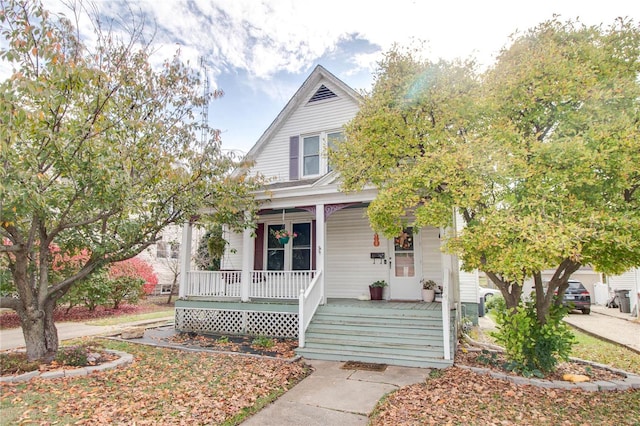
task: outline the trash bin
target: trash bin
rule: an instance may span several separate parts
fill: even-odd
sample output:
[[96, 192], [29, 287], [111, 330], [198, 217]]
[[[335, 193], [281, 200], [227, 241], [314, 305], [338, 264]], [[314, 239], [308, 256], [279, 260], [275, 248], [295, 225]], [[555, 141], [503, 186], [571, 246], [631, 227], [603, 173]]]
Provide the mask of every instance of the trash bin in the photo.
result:
[[478, 317], [483, 317], [485, 314], [484, 297], [480, 296], [479, 298], [478, 311]]
[[619, 308], [620, 312], [625, 313], [629, 313], [631, 312], [630, 307], [630, 301], [629, 290], [623, 289], [625, 290], [616, 290], [615, 292], [618, 298]]

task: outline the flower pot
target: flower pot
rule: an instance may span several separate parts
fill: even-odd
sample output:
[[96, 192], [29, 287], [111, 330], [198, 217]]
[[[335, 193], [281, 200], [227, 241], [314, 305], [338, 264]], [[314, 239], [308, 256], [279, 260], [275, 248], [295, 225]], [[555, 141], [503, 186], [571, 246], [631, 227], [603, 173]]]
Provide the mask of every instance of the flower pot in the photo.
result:
[[289, 241], [289, 237], [280, 237], [279, 239], [278, 237], [278, 242], [283, 245], [288, 243]]
[[435, 289], [422, 289], [422, 297], [424, 302], [433, 302], [435, 299]]
[[384, 287], [369, 287], [370, 291], [371, 300], [382, 300], [383, 293]]

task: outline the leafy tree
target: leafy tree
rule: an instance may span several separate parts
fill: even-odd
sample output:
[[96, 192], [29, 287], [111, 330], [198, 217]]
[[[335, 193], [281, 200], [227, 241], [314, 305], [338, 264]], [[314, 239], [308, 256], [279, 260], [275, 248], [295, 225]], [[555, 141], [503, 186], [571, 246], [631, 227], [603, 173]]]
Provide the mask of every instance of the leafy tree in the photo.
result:
[[[199, 122], [197, 113], [209, 99], [220, 96], [220, 91], [202, 96], [197, 74], [175, 57], [155, 70], [150, 63], [151, 45], [145, 41], [143, 27], [135, 26], [125, 34], [116, 32], [118, 22], [109, 23], [110, 32], [102, 32], [102, 22], [94, 18], [95, 37], [89, 41], [83, 40], [68, 18], [50, 15], [39, 2], [0, 0], [0, 30], [4, 39], [0, 46], [0, 57], [13, 68], [12, 75], [0, 84], [0, 222], [0, 255], [11, 274], [17, 297], [0, 297], [0, 307], [14, 309], [20, 317], [29, 360], [51, 359], [58, 348], [58, 338], [52, 315], [56, 303], [71, 287], [94, 271], [108, 264], [133, 257], [158, 239], [159, 232], [169, 224], [181, 224], [197, 216], [203, 207], [208, 207], [224, 223], [237, 227], [252, 226], [239, 211], [254, 211], [254, 202], [247, 196], [255, 183], [243, 174], [229, 175], [238, 162], [221, 151], [218, 133]], [[86, 249], [89, 257], [76, 271], [64, 276], [54, 277], [49, 250], [55, 243], [64, 254]]]
[[[356, 190], [372, 183], [380, 190], [367, 212], [373, 227], [387, 236], [397, 235], [404, 225], [449, 227], [454, 229], [454, 207], [466, 228], [448, 238], [447, 249], [460, 255], [466, 270], [481, 269], [501, 291], [509, 308], [514, 309], [519, 305], [524, 281], [532, 277], [535, 284], [535, 308], [538, 327], [546, 323], [556, 290], [561, 300], [571, 274], [583, 265], [591, 265], [602, 272], [619, 273], [640, 263], [640, 31], [637, 24], [623, 18], [606, 28], [553, 19], [511, 39], [511, 44], [501, 52], [494, 66], [480, 73], [472, 61], [426, 61], [418, 58], [419, 50], [392, 49], [381, 63], [372, 92], [366, 97], [358, 115], [347, 127], [347, 141], [330, 155], [343, 180], [344, 190]], [[541, 271], [549, 269], [556, 271], [546, 287], [542, 284]]]

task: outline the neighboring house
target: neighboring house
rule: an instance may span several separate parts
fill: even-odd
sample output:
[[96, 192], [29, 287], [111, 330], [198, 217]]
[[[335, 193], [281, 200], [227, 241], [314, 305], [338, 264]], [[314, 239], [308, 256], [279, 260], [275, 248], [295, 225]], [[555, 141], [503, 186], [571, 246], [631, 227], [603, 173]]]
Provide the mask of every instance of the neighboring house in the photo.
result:
[[[441, 252], [443, 229], [432, 228], [416, 229], [407, 228], [395, 239], [386, 239], [373, 232], [366, 216], [366, 208], [376, 195], [374, 187], [349, 193], [339, 191], [340, 178], [327, 162], [326, 149], [343, 138], [343, 126], [357, 114], [361, 96], [321, 66], [317, 66], [247, 155], [255, 163], [251, 170], [269, 178], [270, 182], [256, 197], [262, 203], [257, 228], [240, 234], [228, 233], [229, 249], [222, 262], [222, 272], [188, 271], [189, 260], [184, 249], [181, 260], [184, 264], [179, 298], [176, 302], [176, 328], [181, 331], [247, 334], [299, 338], [299, 355], [312, 359], [351, 360], [428, 367], [452, 366], [460, 317], [466, 312], [477, 318], [478, 286], [477, 275], [460, 272], [457, 258]], [[421, 302], [421, 282], [422, 278], [434, 280], [443, 287], [441, 303]], [[383, 301], [370, 301], [368, 285], [377, 280], [388, 281]], [[283, 243], [274, 234], [283, 229], [296, 233], [297, 237]], [[183, 232], [182, 248], [192, 246], [191, 226], [186, 226]]]
[[[178, 277], [173, 294], [177, 293], [179, 283], [180, 265], [179, 259], [180, 253], [181, 227], [175, 225], [171, 225], [162, 230], [160, 240], [150, 246], [145, 250], [136, 256], [145, 261], [151, 265], [158, 278], [158, 283], [152, 295], [167, 295], [171, 292], [171, 287], [175, 278]], [[191, 252], [191, 257], [195, 256], [200, 237], [203, 232], [202, 228], [195, 228], [194, 233], [194, 242]], [[195, 263], [191, 264], [190, 269], [194, 268]]]

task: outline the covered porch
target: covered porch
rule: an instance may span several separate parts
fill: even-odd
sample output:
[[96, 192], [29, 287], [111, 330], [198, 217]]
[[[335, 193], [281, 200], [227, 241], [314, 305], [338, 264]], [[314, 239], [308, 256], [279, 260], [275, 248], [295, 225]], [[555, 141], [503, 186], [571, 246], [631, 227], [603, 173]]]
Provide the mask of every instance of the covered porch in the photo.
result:
[[[383, 239], [372, 231], [365, 214], [368, 201], [363, 194], [339, 195], [341, 202], [337, 202], [335, 193], [314, 196], [315, 205], [308, 206], [309, 199], [272, 199], [268, 208], [260, 211], [257, 229], [230, 235], [228, 240], [233, 251], [225, 258], [220, 271], [191, 270], [191, 260], [187, 250], [182, 250], [179, 298], [176, 304], [176, 328], [181, 331], [201, 333], [244, 334], [298, 339], [299, 352], [309, 358], [338, 359], [345, 356], [362, 360], [373, 359], [378, 351], [388, 364], [396, 357], [404, 365], [421, 365], [440, 366], [451, 361], [456, 335], [456, 293], [450, 283], [456, 280], [451, 259], [440, 252], [440, 229], [408, 230], [401, 238]], [[425, 303], [420, 300], [421, 279], [435, 280], [443, 288], [442, 303]], [[369, 283], [385, 279], [389, 284], [383, 301], [367, 301]], [[279, 228], [298, 232], [298, 237], [287, 243], [280, 243], [272, 236]], [[191, 225], [185, 225], [181, 247], [191, 247]]]

